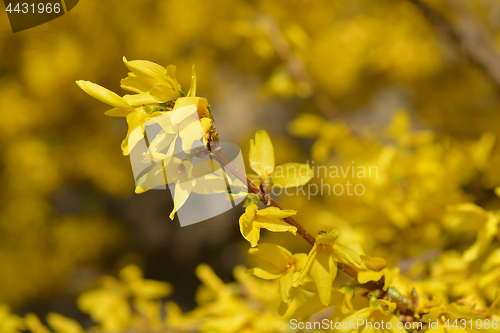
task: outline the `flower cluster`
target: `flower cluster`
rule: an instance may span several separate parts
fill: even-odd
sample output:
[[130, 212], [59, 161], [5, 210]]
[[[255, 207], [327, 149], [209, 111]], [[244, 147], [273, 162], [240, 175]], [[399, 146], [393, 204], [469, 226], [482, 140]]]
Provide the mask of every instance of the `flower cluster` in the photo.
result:
[[[136, 179], [136, 193], [141, 193], [153, 188], [170, 183], [175, 183], [174, 208], [169, 217], [173, 219], [174, 215], [184, 204], [192, 192], [203, 194], [216, 189], [221, 192], [226, 189], [216, 185], [222, 175], [209, 174], [211, 171], [220, 170], [220, 166], [215, 167], [212, 160], [193, 165], [192, 160], [199, 152], [195, 147], [195, 142], [201, 140], [206, 150], [209, 141], [218, 142], [218, 136], [207, 99], [196, 96], [196, 74], [194, 68], [190, 88], [186, 95], [176, 78], [176, 67], [171, 65], [166, 68], [152, 62], [142, 60], [128, 61], [124, 56], [123, 60], [130, 72], [127, 77], [121, 80], [121, 88], [133, 93], [121, 97], [113, 92], [92, 82], [80, 80], [76, 82], [81, 89], [98, 100], [113, 107], [104, 114], [113, 117], [126, 117], [128, 132], [121, 146], [124, 155], [129, 155], [141, 140], [148, 143], [147, 152], [142, 152], [144, 165], [151, 166], [150, 170]], [[146, 126], [159, 125], [162, 130], [153, 138], [148, 137]], [[175, 149], [180, 141], [182, 154]]]
[[[311, 153], [325, 164], [345, 165], [357, 157], [366, 165], [377, 163], [380, 168], [380, 177], [366, 180], [369, 189], [364, 197], [322, 198], [323, 202], [296, 203], [296, 197], [283, 200], [297, 209], [282, 209], [268, 193], [271, 188], [301, 186], [314, 180], [308, 164], [286, 163], [280, 169], [306, 170], [302, 173], [281, 173], [275, 165], [274, 146], [267, 132], [260, 130], [250, 142], [249, 161], [254, 174], [242, 175], [233, 166], [227, 166], [251, 189], [238, 224], [242, 235], [250, 244], [249, 255], [253, 268], [236, 267], [234, 271], [236, 282], [225, 284], [206, 264], [199, 265], [195, 273], [203, 283], [196, 295], [197, 308], [184, 314], [176, 303], [163, 300], [173, 292], [169, 283], [146, 280], [137, 266], [129, 266], [120, 271], [120, 279], [105, 276], [99, 289], [86, 292], [78, 300], [79, 309], [90, 315], [98, 331], [152, 330], [170, 332], [289, 332], [288, 320], [325, 319], [337, 323], [341, 332], [410, 332], [405, 324], [418, 323], [424, 331], [447, 332], [500, 332], [500, 281], [500, 214], [497, 209], [500, 190], [489, 177], [489, 157], [496, 139], [487, 133], [477, 142], [459, 144], [425, 131], [412, 131], [408, 113], [399, 112], [384, 133], [376, 140], [354, 135], [347, 125], [331, 122], [311, 114], [302, 114], [290, 123], [289, 130], [297, 136], [317, 138]], [[145, 162], [162, 161], [153, 167], [154, 173], [176, 175], [168, 181], [176, 184], [173, 215], [184, 203], [192, 192], [221, 191], [215, 184], [206, 170], [221, 169], [213, 160], [193, 166], [192, 157], [200, 152], [192, 147], [195, 141], [216, 142], [218, 137], [207, 100], [196, 96], [196, 77], [194, 73], [189, 92], [185, 94], [175, 78], [175, 66], [164, 67], [145, 61], [124, 60], [131, 73], [122, 82], [122, 88], [137, 94], [121, 97], [104, 88], [86, 81], [78, 81], [78, 85], [92, 96], [113, 107], [106, 115], [126, 117], [129, 129], [121, 149], [126, 156], [147, 136], [146, 128], [151, 120], [161, 128], [144, 157]], [[6, 306], [0, 306], [0, 329], [8, 333], [28, 329], [34, 333], [50, 331], [36, 315], [28, 314], [23, 318], [12, 314]], [[47, 323], [54, 331], [63, 333], [82, 332], [82, 328], [74, 321], [56, 314], [48, 314]], [[299, 235], [309, 243], [311, 249], [295, 251], [295, 244], [261, 234], [261, 229]], [[488, 191], [482, 201], [472, 202], [472, 187], [477, 186], [478, 179]], [[306, 212], [308, 219], [302, 225], [294, 220], [300, 210]], [[142, 192], [150, 178], [139, 178], [137, 192]], [[173, 153], [176, 144], [188, 152], [181, 158]], [[315, 238], [304, 229], [320, 230]], [[193, 114], [197, 115], [194, 122], [183, 122]], [[207, 176], [191, 178], [192, 173]], [[362, 322], [361, 326], [343, 325]]]
[[[341, 323], [361, 320], [366, 323], [391, 323], [394, 331], [400, 331], [400, 323], [419, 322], [431, 329], [430, 322], [462, 319], [495, 320], [499, 318], [496, 304], [500, 298], [496, 291], [499, 287], [493, 282], [498, 276], [498, 252], [489, 250], [498, 234], [500, 217], [496, 211], [489, 211], [471, 203], [459, 203], [457, 199], [442, 199], [448, 206], [441, 227], [448, 232], [453, 227], [458, 237], [480, 221], [476, 241], [461, 254], [447, 249], [443, 239], [438, 240], [441, 231], [422, 222], [414, 227], [414, 223], [425, 216], [425, 212], [418, 212], [415, 207], [422, 206], [427, 197], [406, 194], [416, 180], [422, 193], [434, 193], [437, 189], [424, 181], [423, 176], [435, 179], [441, 175], [434, 165], [440, 159], [452, 164], [472, 157], [473, 167], [481, 170], [486, 164], [493, 140], [488, 136], [469, 148], [448, 153], [438, 149], [438, 143], [431, 133], [411, 131], [407, 114], [400, 112], [385, 133], [387, 144], [379, 144], [357, 138], [346, 125], [328, 122], [317, 116], [302, 114], [289, 125], [290, 132], [299, 136], [318, 137], [311, 153], [319, 160], [327, 164], [334, 149], [340, 166], [359, 152], [371, 151], [360, 156], [366, 165], [374, 158], [381, 169], [381, 178], [367, 180], [371, 186], [370, 193], [345, 206], [359, 205], [360, 210], [345, 218], [365, 219], [358, 222], [358, 232], [351, 230], [343, 238], [335, 220], [321, 224], [319, 234], [314, 238], [294, 219], [298, 210], [281, 209], [267, 192], [274, 187], [298, 187], [312, 181], [312, 170], [308, 164], [289, 163], [276, 167], [273, 144], [267, 132], [260, 130], [250, 142], [249, 163], [255, 174], [248, 174], [249, 194], [239, 221], [241, 234], [251, 245], [249, 253], [256, 265], [247, 272], [262, 280], [251, 280], [253, 284], [274, 288], [276, 296], [266, 300], [259, 299], [273, 322], [282, 323], [277, 317], [302, 319], [324, 313], [323, 309], [330, 309], [329, 319]], [[177, 210], [199, 184], [188, 176], [196, 169], [188, 160], [174, 157], [172, 143], [179, 139], [184, 150], [190, 150], [194, 141], [202, 137], [206, 140], [216, 140], [213, 119], [206, 99], [195, 97], [196, 79], [194, 72], [190, 90], [185, 97], [175, 78], [175, 68], [170, 65], [167, 69], [148, 62], [124, 62], [132, 72], [122, 82], [122, 87], [137, 94], [120, 97], [92, 83], [78, 81], [80, 87], [96, 98], [114, 107], [106, 114], [127, 117], [129, 131], [122, 147], [124, 154], [128, 154], [145, 134], [144, 128], [148, 121], [162, 115], [166, 116], [159, 124], [162, 130], [149, 146], [149, 154], [144, 160], [169, 160], [170, 165], [158, 164], [158, 174], [172, 167], [181, 194], [173, 200]], [[197, 272], [206, 286], [197, 298], [201, 306], [188, 314], [181, 314], [173, 303], [169, 303], [164, 321], [170, 325], [194, 325], [203, 332], [219, 331], [226, 324], [224, 331], [235, 332], [248, 325], [256, 312], [245, 300], [253, 287], [245, 291], [246, 296], [236, 294], [219, 280], [207, 266], [201, 266]], [[393, 257], [377, 244], [376, 236], [394, 240], [394, 228], [405, 231], [423, 228], [431, 238], [431, 242], [445, 249], [430, 267], [430, 275], [410, 279], [401, 274], [400, 269], [387, 267]], [[294, 253], [285, 245], [261, 241], [261, 228], [273, 232], [288, 232], [301, 235], [313, 247], [307, 252]], [[83, 295], [80, 303], [84, 311], [93, 311], [99, 293]], [[200, 126], [181, 126], [188, 113], [195, 111], [201, 123], [202, 133], [196, 131]], [[370, 231], [371, 239], [362, 248], [376, 252], [390, 260], [366, 255], [358, 242], [368, 235], [365, 231]], [[483, 277], [471, 272], [472, 264], [490, 252], [481, 268]], [[400, 156], [398, 163], [414, 164], [414, 172], [399, 168], [395, 163], [396, 153]], [[310, 204], [312, 220], [321, 208]], [[340, 269], [352, 277], [351, 281], [338, 277]], [[381, 190], [399, 194], [395, 197], [378, 194]], [[387, 214], [389, 225], [384, 225], [381, 212]], [[105, 318], [94, 318], [109, 328]], [[419, 268], [418, 262], [410, 264], [412, 271]], [[365, 222], [369, 216], [366, 212], [372, 213], [373, 221]], [[399, 237], [404, 246], [408, 245], [405, 237]], [[283, 174], [282, 170], [304, 171]], [[124, 307], [122, 320], [129, 318]], [[394, 176], [401, 177], [399, 182], [391, 181]], [[358, 328], [342, 330], [357, 332]], [[243, 283], [240, 270], [237, 277]], [[418, 246], [410, 249], [419, 253]], [[312, 221], [303, 224], [309, 228]], [[95, 316], [109, 311], [101, 310]], [[397, 242], [390, 247], [399, 248]], [[259, 208], [259, 201], [266, 207]], [[268, 291], [258, 297], [266, 297]], [[131, 326], [122, 322], [123, 327]]]

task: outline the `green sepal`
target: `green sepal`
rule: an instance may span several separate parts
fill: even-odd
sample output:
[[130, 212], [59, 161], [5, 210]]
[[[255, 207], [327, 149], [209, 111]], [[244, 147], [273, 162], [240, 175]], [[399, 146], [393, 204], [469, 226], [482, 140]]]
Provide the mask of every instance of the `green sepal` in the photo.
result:
[[257, 196], [252, 196], [252, 197], [246, 200], [244, 204], [244, 207], [247, 207], [253, 204], [255, 204], [259, 202], [259, 197]]

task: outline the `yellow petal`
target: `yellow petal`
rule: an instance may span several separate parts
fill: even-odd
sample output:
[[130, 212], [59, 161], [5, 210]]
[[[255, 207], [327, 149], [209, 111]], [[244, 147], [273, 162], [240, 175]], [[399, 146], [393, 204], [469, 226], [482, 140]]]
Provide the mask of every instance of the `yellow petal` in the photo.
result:
[[179, 124], [187, 119], [191, 118], [196, 119], [195, 117], [196, 111], [196, 107], [193, 105], [186, 105], [185, 107], [174, 109], [172, 113], [171, 120], [172, 124], [176, 125]]
[[[220, 170], [216, 175], [212, 174], [206, 175], [202, 177], [196, 177], [196, 184], [193, 190], [194, 193], [203, 194], [210, 194], [223, 193], [227, 194], [227, 186], [223, 175]], [[232, 199], [228, 198], [228, 200], [234, 200], [234, 198]], [[245, 196], [245, 193], [242, 194]]]
[[161, 281], [152, 280], [144, 279], [140, 279], [142, 280], [137, 280], [130, 284], [131, 290], [136, 297], [144, 298], [149, 300], [154, 299], [158, 299], [162, 298], [167, 297], [172, 293], [173, 288], [169, 283]]
[[140, 74], [145, 76], [154, 77], [163, 77], [166, 73], [166, 69], [162, 66], [150, 61], [142, 60], [127, 61], [126, 57], [123, 57], [123, 60], [127, 68], [133, 72], [138, 75]]
[[290, 292], [290, 300], [287, 302], [285, 302], [281, 301], [277, 311], [280, 316], [285, 316], [289, 309], [293, 299], [294, 299], [298, 292], [298, 289], [296, 288], [292, 288]]
[[122, 143], [122, 151], [124, 155], [128, 155], [135, 146], [139, 141], [144, 139], [144, 124], [152, 119], [166, 114], [168, 112], [156, 112], [150, 114], [144, 111], [144, 108], [139, 108], [134, 112], [129, 113], [126, 118], [128, 125], [128, 132], [126, 137]]
[[345, 245], [339, 244], [335, 243], [337, 244], [333, 244], [333, 256], [336, 261], [349, 265], [359, 270], [366, 270], [365, 264], [363, 263], [359, 254]]
[[212, 120], [209, 118], [205, 117], [200, 120], [203, 132], [205, 135], [205, 140], [209, 141], [208, 140], [208, 136], [209, 138], [210, 131], [212, 124]]
[[275, 207], [268, 207], [257, 212], [257, 215], [260, 216], [268, 218], [284, 218], [292, 216], [296, 214], [296, 210], [283, 210], [279, 208]]
[[175, 186], [174, 195], [174, 207], [169, 217], [173, 220], [175, 213], [181, 208], [188, 198], [191, 192], [194, 185], [194, 183], [190, 181], [182, 182], [178, 181]]
[[331, 245], [334, 244], [339, 235], [339, 231], [336, 229], [334, 229], [325, 235], [318, 235], [316, 238], [317, 243], [322, 244], [327, 244]]
[[[340, 323], [339, 327], [339, 331], [345, 333], [353, 331], [353, 329], [349, 327], [349, 323], [356, 322], [360, 319], [366, 321], [373, 311], [373, 309], [371, 308], [364, 308], [347, 317], [341, 322]], [[360, 332], [376, 332], [373, 330], [369, 330], [365, 329]]]
[[372, 281], [378, 282], [383, 276], [384, 278], [384, 285], [383, 289], [386, 290], [388, 289], [392, 282], [392, 275], [391, 275], [389, 270], [386, 268], [379, 272], [373, 271], [362, 271], [358, 272], [358, 282], [362, 284]]
[[192, 76], [191, 83], [189, 91], [188, 89], [187, 97], [195, 97], [196, 95], [197, 81], [195, 67], [193, 63], [192, 70]]
[[253, 221], [258, 210], [258, 206], [256, 204], [252, 204], [245, 209], [245, 213], [240, 217], [240, 222], [243, 220], [245, 224], [246, 225], [250, 225]]
[[188, 106], [193, 105], [195, 106], [198, 113], [199, 117], [207, 117], [209, 116], [208, 109], [208, 101], [206, 98], [198, 97], [180, 97], [179, 99], [178, 97], [175, 103], [174, 110]]
[[364, 255], [361, 254], [360, 257], [363, 262], [369, 270], [379, 271], [387, 266], [387, 262], [385, 259], [377, 257], [372, 257]]
[[344, 314], [353, 313], [354, 309], [352, 302], [354, 298], [355, 288], [351, 286], [347, 286], [343, 288], [344, 290], [344, 296], [342, 302], [341, 308], [341, 312]]
[[262, 264], [259, 266], [248, 270], [248, 273], [256, 276], [263, 279], [273, 280], [279, 278], [283, 275], [283, 272], [279, 270], [275, 267], [269, 264], [268, 265]]
[[32, 313], [29, 313], [25, 315], [24, 320], [27, 327], [31, 332], [36, 333], [50, 333], [49, 329], [44, 325], [41, 322], [37, 315], [36, 315]]
[[88, 94], [93, 97], [100, 101], [113, 107], [127, 110], [134, 111], [134, 108], [121, 97], [115, 93], [105, 88], [91, 82], [87, 81], [79, 80], [81, 81], [76, 81], [77, 85]]
[[113, 108], [114, 109], [107, 110], [104, 114], [108, 116], [115, 117], [126, 117], [131, 112], [129, 109]]
[[159, 105], [155, 99], [148, 93], [141, 93], [137, 94], [129, 95], [124, 95], [123, 98], [125, 101], [133, 107], [135, 107], [154, 104], [155, 105]]
[[474, 244], [464, 252], [463, 257], [466, 262], [471, 262], [477, 259], [480, 255], [484, 253], [490, 245], [495, 236], [498, 232], [498, 226], [500, 222], [500, 217], [493, 213], [488, 212], [487, 217], [488, 215], [485, 225], [479, 230], [477, 234], [477, 238]]
[[149, 171], [144, 174], [138, 179], [136, 181], [136, 186], [135, 193], [140, 194], [145, 192], [151, 189], [157, 188], [161, 186], [164, 189], [166, 189], [166, 184], [169, 182], [165, 179], [164, 170], [162, 165], [159, 161], [158, 163], [151, 164], [152, 168], [150, 169], [148, 168]]
[[293, 256], [296, 263], [296, 271], [299, 271], [303, 269], [306, 265], [308, 258], [307, 254], [303, 253], [297, 253], [293, 255]]
[[127, 134], [125, 138], [122, 142], [122, 149], [123, 155], [129, 155], [130, 151], [134, 148], [137, 143], [144, 138], [144, 133], [140, 125], [144, 122], [145, 115], [139, 112], [132, 112], [127, 115], [126, 119], [128, 124], [128, 130]]
[[179, 95], [178, 91], [174, 91], [171, 86], [172, 85], [161, 83], [155, 83], [149, 92], [152, 97], [155, 101], [164, 102], [175, 100]]
[[289, 224], [279, 219], [264, 219], [257, 217], [256, 218], [253, 222], [253, 225], [259, 228], [264, 228], [271, 231], [276, 232], [286, 232], [286, 231], [290, 232], [295, 235], [297, 230], [298, 229], [294, 226]]
[[[178, 136], [178, 134], [163, 131], [156, 135], [152, 141], [149, 141], [149, 151], [154, 154], [153, 156], [161, 157], [160, 160], [165, 158], [165, 157], [169, 157], [173, 156], [173, 153]], [[162, 154], [157, 152], [162, 151], [167, 148], [168, 146], [168, 150], [164, 158], [160, 155], [155, 154]], [[161, 118], [163, 117], [158, 117]]]
[[79, 325], [77, 321], [63, 316], [59, 314], [55, 313], [49, 313], [47, 316], [47, 321], [49, 325], [53, 328], [55, 332], [60, 333], [82, 333], [84, 332], [83, 328]]
[[296, 187], [301, 186], [305, 184], [311, 180], [312, 176], [312, 171], [311, 167], [307, 164], [293, 163], [287, 163], [276, 167], [272, 174], [272, 178], [271, 179], [272, 185], [281, 188]]
[[255, 140], [250, 140], [250, 148], [249, 159], [251, 168], [260, 176], [264, 176], [266, 177], [271, 175], [273, 171], [275, 166], [274, 151], [272, 143], [270, 138], [267, 132], [263, 130], [256, 132]]
[[156, 82], [150, 82], [150, 81], [139, 78], [136, 74], [132, 73], [128, 73], [128, 76], [120, 81], [120, 87], [125, 90], [137, 93], [142, 93], [150, 91], [155, 83]]
[[200, 141], [204, 137], [204, 133], [202, 129], [201, 124], [198, 120], [192, 121], [186, 120], [181, 122], [179, 126], [179, 135], [182, 141], [182, 148], [183, 152], [189, 154], [192, 148], [193, 150], [193, 145], [196, 141]]
[[253, 247], [257, 246], [258, 242], [260, 238], [260, 229], [255, 226], [251, 223], [247, 225], [242, 221], [243, 215], [240, 218], [240, 231], [242, 235], [246, 240], [250, 242], [251, 246]]
[[309, 273], [316, 256], [317, 252], [318, 243], [316, 242], [310, 251], [307, 257], [307, 260], [304, 266], [301, 271], [297, 273], [294, 277], [293, 286], [296, 287], [302, 284], [304, 279], [308, 273]]
[[196, 267], [195, 272], [196, 276], [201, 280], [204, 285], [211, 289], [215, 291], [219, 291], [225, 288], [224, 282], [218, 277], [212, 269], [211, 267], [206, 264], [200, 264]]
[[155, 84], [163, 84], [165, 89], [163, 93], [171, 95], [165, 101], [173, 100], [179, 96], [180, 86], [177, 81], [175, 75], [176, 70], [175, 66], [170, 65], [166, 69], [162, 66], [152, 62], [142, 60], [128, 61], [124, 56], [123, 60], [125, 64], [131, 71], [126, 78], [121, 81], [121, 88], [138, 93], [150, 92]]
[[[193, 166], [193, 178], [200, 178], [204, 176], [219, 176], [214, 178], [220, 178], [223, 174], [223, 170], [218, 162], [212, 159], [207, 159], [203, 161], [198, 163]], [[211, 179], [213, 178], [208, 178]]]
[[386, 315], [391, 314], [396, 310], [397, 306], [397, 304], [387, 300], [382, 299], [378, 299], [376, 300], [377, 306], [377, 310], [382, 313]]
[[279, 285], [278, 292], [283, 302], [288, 302], [290, 298], [290, 292], [292, 287], [294, 270], [293, 269], [289, 269], [286, 273], [286, 274], [281, 276], [279, 281]]
[[[312, 315], [317, 313], [327, 306], [323, 305], [318, 294], [315, 295], [307, 299], [304, 303], [300, 304], [294, 312], [291, 317], [300, 320], [304, 319]], [[332, 303], [336, 304], [340, 303], [343, 296], [339, 291], [333, 290], [332, 295], [333, 302]]]
[[277, 268], [283, 272], [285, 272], [288, 268], [290, 263], [295, 263], [295, 260], [292, 255], [290, 251], [278, 245], [272, 244], [268, 244], [264, 243], [259, 245], [258, 250], [253, 253], [257, 255], [263, 260], [265, 260], [273, 264]]
[[331, 300], [332, 286], [334, 280], [337, 274], [337, 265], [330, 251], [317, 251], [315, 259], [312, 265], [309, 273], [316, 285], [321, 302], [324, 306], [329, 305]]

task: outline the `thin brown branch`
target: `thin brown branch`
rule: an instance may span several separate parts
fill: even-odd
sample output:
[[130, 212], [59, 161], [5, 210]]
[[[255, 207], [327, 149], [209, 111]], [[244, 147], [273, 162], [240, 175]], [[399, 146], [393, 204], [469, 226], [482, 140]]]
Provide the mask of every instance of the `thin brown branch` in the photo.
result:
[[[273, 199], [268, 196], [257, 186], [256, 186], [235, 166], [230, 161], [222, 152], [221, 147], [220, 146], [211, 148], [212, 155], [223, 165], [227, 168], [253, 192], [258, 195], [264, 203], [270, 202], [270, 205], [282, 209]], [[396, 293], [391, 296], [391, 301], [397, 304], [398, 308], [402, 314], [414, 316], [414, 310], [415, 308], [410, 300], [396, 291]], [[297, 228], [297, 233], [312, 246], [315, 244], [315, 240], [300, 224], [290, 217], [283, 220]], [[384, 282], [383, 277], [379, 282], [372, 281], [368, 282], [363, 285], [367, 290], [383, 290]], [[338, 268], [357, 280], [358, 272], [352, 267], [346, 264], [338, 263]], [[383, 292], [381, 293], [385, 295], [387, 293]]]
[[[265, 200], [266, 195], [260, 188], [256, 186], [238, 169], [232, 164], [222, 152], [220, 147], [212, 149], [212, 153], [219, 161], [221, 163], [226, 167], [254, 193], [260, 196], [261, 200]], [[314, 245], [315, 239], [299, 224], [291, 217], [289, 217], [284, 219], [287, 223], [296, 227], [297, 229], [297, 233], [303, 238], [312, 246]], [[266, 197], [269, 198], [270, 205], [282, 209], [272, 198]]]

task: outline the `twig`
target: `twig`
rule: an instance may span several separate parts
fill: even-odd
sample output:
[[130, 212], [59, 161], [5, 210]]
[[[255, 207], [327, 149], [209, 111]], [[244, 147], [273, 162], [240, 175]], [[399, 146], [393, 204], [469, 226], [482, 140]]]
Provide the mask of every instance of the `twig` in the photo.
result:
[[[238, 169], [232, 164], [222, 152], [220, 145], [219, 147], [214, 148], [213, 147], [211, 151], [214, 157], [218, 159], [220, 163], [226, 167], [240, 180], [247, 185], [248, 188], [254, 193], [260, 196], [261, 200], [265, 200], [266, 195], [262, 192], [260, 188], [256, 186]], [[299, 235], [303, 238], [312, 246], [314, 245], [315, 239], [299, 224], [291, 217], [284, 218], [284, 220], [291, 225], [295, 226]], [[271, 198], [269, 198], [270, 205], [281, 209], [281, 207]]]
[[[226, 167], [241, 181], [246, 184], [251, 191], [259, 196], [264, 203], [270, 202], [270, 205], [281, 209], [281, 207], [271, 198], [267, 196], [260, 188], [256, 186], [236, 167], [231, 163], [227, 157], [223, 154], [220, 146], [216, 147], [212, 147], [210, 150], [212, 154], [220, 163]], [[414, 316], [415, 307], [413, 305], [411, 300], [399, 293], [396, 289], [391, 287], [391, 292], [390, 296], [392, 301], [396, 303], [401, 313], [405, 315]], [[296, 227], [298, 234], [312, 246], [315, 244], [315, 239], [298, 223], [293, 218], [289, 217], [284, 219], [288, 223]], [[378, 290], [383, 291], [384, 279], [382, 278], [379, 282], [372, 281], [368, 282], [363, 285], [367, 290]], [[338, 263], [338, 268], [346, 273], [356, 280], [358, 275], [357, 271], [352, 267], [346, 264]], [[386, 293], [382, 291], [382, 295], [386, 296]]]

